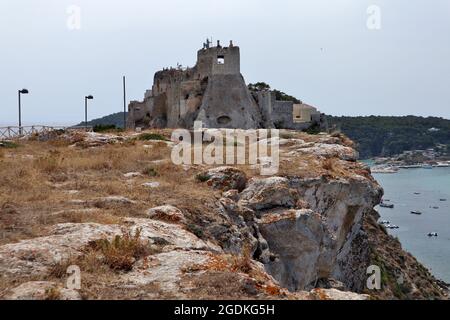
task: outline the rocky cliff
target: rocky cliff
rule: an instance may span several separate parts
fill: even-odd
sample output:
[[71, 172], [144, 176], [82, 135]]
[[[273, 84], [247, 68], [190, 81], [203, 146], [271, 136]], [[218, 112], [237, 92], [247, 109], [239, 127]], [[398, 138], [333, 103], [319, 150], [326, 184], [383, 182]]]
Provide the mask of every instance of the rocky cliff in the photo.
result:
[[[412, 299], [444, 299], [447, 295], [437, 280], [378, 225], [375, 209], [384, 191], [372, 177], [368, 168], [356, 161], [358, 156], [349, 140], [343, 136], [311, 135], [285, 131], [279, 141], [281, 150], [280, 169], [277, 176], [263, 177], [255, 166], [218, 167], [202, 166], [176, 166], [168, 160], [174, 142], [146, 140], [142, 136], [126, 135], [63, 134], [47, 142], [23, 141], [21, 148], [5, 152], [0, 165], [3, 173], [0, 184], [2, 190], [0, 219], [3, 238], [0, 248], [0, 296], [5, 299], [200, 299]], [[367, 267], [377, 265], [381, 270], [382, 290], [367, 290]], [[77, 266], [81, 272], [81, 289], [67, 288], [68, 266]], [[40, 180], [40, 185], [28, 184], [31, 178]], [[21, 180], [28, 188], [20, 187]]]

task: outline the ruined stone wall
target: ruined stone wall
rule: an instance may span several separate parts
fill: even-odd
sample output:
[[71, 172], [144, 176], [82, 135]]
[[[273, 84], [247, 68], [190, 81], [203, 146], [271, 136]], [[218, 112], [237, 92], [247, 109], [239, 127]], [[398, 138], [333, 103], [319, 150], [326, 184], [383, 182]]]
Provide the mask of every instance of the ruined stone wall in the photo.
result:
[[[202, 121], [207, 128], [238, 128], [242, 129], [279, 128], [302, 130], [309, 127], [312, 123], [294, 123], [293, 114], [293, 102], [275, 101], [275, 96], [271, 91], [250, 93], [240, 70], [240, 49], [231, 43], [228, 47], [217, 46], [211, 47], [208, 41], [202, 49], [197, 52], [197, 63], [195, 67], [186, 69], [176, 68], [165, 69], [155, 74], [152, 89], [146, 92], [144, 102], [131, 102], [129, 109], [128, 127], [157, 128], [192, 128], [195, 121]], [[315, 120], [321, 122], [320, 115], [316, 115]]]
[[293, 102], [289, 101], [275, 101], [275, 103], [273, 104], [271, 117], [274, 124], [276, 128], [289, 128], [293, 126]]
[[150, 119], [148, 115], [151, 113], [152, 108], [150, 99], [147, 99], [142, 102], [136, 101], [131, 101], [131, 102], [128, 108], [127, 127], [134, 129], [137, 127], [147, 126]]
[[262, 119], [259, 107], [254, 100], [246, 86], [242, 75], [225, 74], [221, 75], [214, 75], [209, 78], [208, 85], [205, 93], [197, 120], [203, 122], [206, 128], [230, 128], [253, 129], [257, 129], [262, 127]]
[[214, 48], [203, 49], [199, 50], [197, 54], [197, 78], [200, 79], [213, 75], [228, 74], [240, 74], [240, 52], [239, 47], [212, 47]]
[[273, 106], [275, 103], [275, 96], [269, 91], [261, 91], [256, 94], [256, 99], [262, 114], [262, 119], [264, 123], [265, 128], [273, 128], [274, 124], [272, 118], [272, 112]]

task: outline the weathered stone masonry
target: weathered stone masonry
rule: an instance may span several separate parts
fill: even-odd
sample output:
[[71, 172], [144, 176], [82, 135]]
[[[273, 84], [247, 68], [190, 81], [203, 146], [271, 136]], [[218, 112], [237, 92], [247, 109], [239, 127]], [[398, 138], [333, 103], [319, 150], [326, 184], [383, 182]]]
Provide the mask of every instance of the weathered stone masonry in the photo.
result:
[[[303, 130], [315, 125], [323, 129], [326, 127], [325, 116], [312, 107], [303, 104], [297, 105], [288, 101], [277, 101], [274, 94], [270, 91], [250, 92], [240, 71], [240, 49], [231, 42], [228, 47], [221, 47], [219, 40], [216, 47], [212, 47], [208, 40], [197, 54], [197, 64], [192, 68], [182, 69], [181, 67], [164, 69], [155, 73], [153, 87], [145, 93], [144, 101], [132, 101], [129, 106], [128, 128], [193, 128], [195, 121], [202, 121], [204, 126], [208, 128], [237, 128], [244, 129], [273, 128]], [[298, 111], [294, 116], [294, 110]]]

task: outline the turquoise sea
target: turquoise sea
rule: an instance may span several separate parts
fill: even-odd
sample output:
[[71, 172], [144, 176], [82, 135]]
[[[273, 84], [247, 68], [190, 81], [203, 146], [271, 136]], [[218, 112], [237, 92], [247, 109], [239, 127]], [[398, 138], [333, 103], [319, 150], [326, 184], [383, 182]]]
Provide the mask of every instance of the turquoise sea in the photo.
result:
[[[404, 248], [412, 254], [422, 263], [438, 278], [450, 284], [450, 168], [435, 168], [433, 169], [402, 169], [396, 174], [372, 174], [385, 190], [385, 198], [395, 205], [395, 209], [390, 209], [377, 207], [382, 220], [387, 220], [401, 228], [397, 230], [389, 230], [390, 234], [399, 238]], [[437, 232], [439, 236], [431, 238], [427, 236], [431, 232]], [[411, 211], [422, 211], [422, 215], [412, 215]], [[448, 199], [441, 203], [440, 199]], [[435, 206], [440, 208], [433, 210]]]

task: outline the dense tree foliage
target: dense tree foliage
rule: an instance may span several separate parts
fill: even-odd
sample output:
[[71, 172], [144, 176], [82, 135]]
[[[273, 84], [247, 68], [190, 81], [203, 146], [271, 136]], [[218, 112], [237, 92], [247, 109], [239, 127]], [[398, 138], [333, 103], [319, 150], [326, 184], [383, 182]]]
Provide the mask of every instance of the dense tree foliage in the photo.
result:
[[[123, 128], [123, 123], [124, 119], [123, 112], [119, 112], [101, 118], [92, 120], [88, 122], [88, 126], [97, 127], [100, 132], [104, 126], [106, 126], [110, 127], [114, 126], [117, 128]], [[81, 123], [77, 125], [79, 126], [84, 126], [84, 122]]]
[[421, 150], [431, 148], [435, 148], [441, 145], [446, 145], [450, 150], [450, 121], [442, 118], [430, 117], [426, 118], [413, 116], [397, 117], [383, 117], [379, 116], [361, 117], [335, 117], [329, 116], [328, 119], [330, 127], [341, 131], [357, 143], [362, 158], [370, 158], [376, 156], [393, 156], [409, 150]]
[[[287, 94], [281, 91], [274, 89], [272, 91], [274, 92], [276, 100], [283, 101], [291, 101], [295, 103], [295, 104], [299, 104], [303, 102], [300, 100], [293, 96]], [[254, 84], [249, 83], [248, 87], [250, 91], [255, 91], [272, 90], [271, 89], [270, 85], [264, 82], [258, 82]]]

